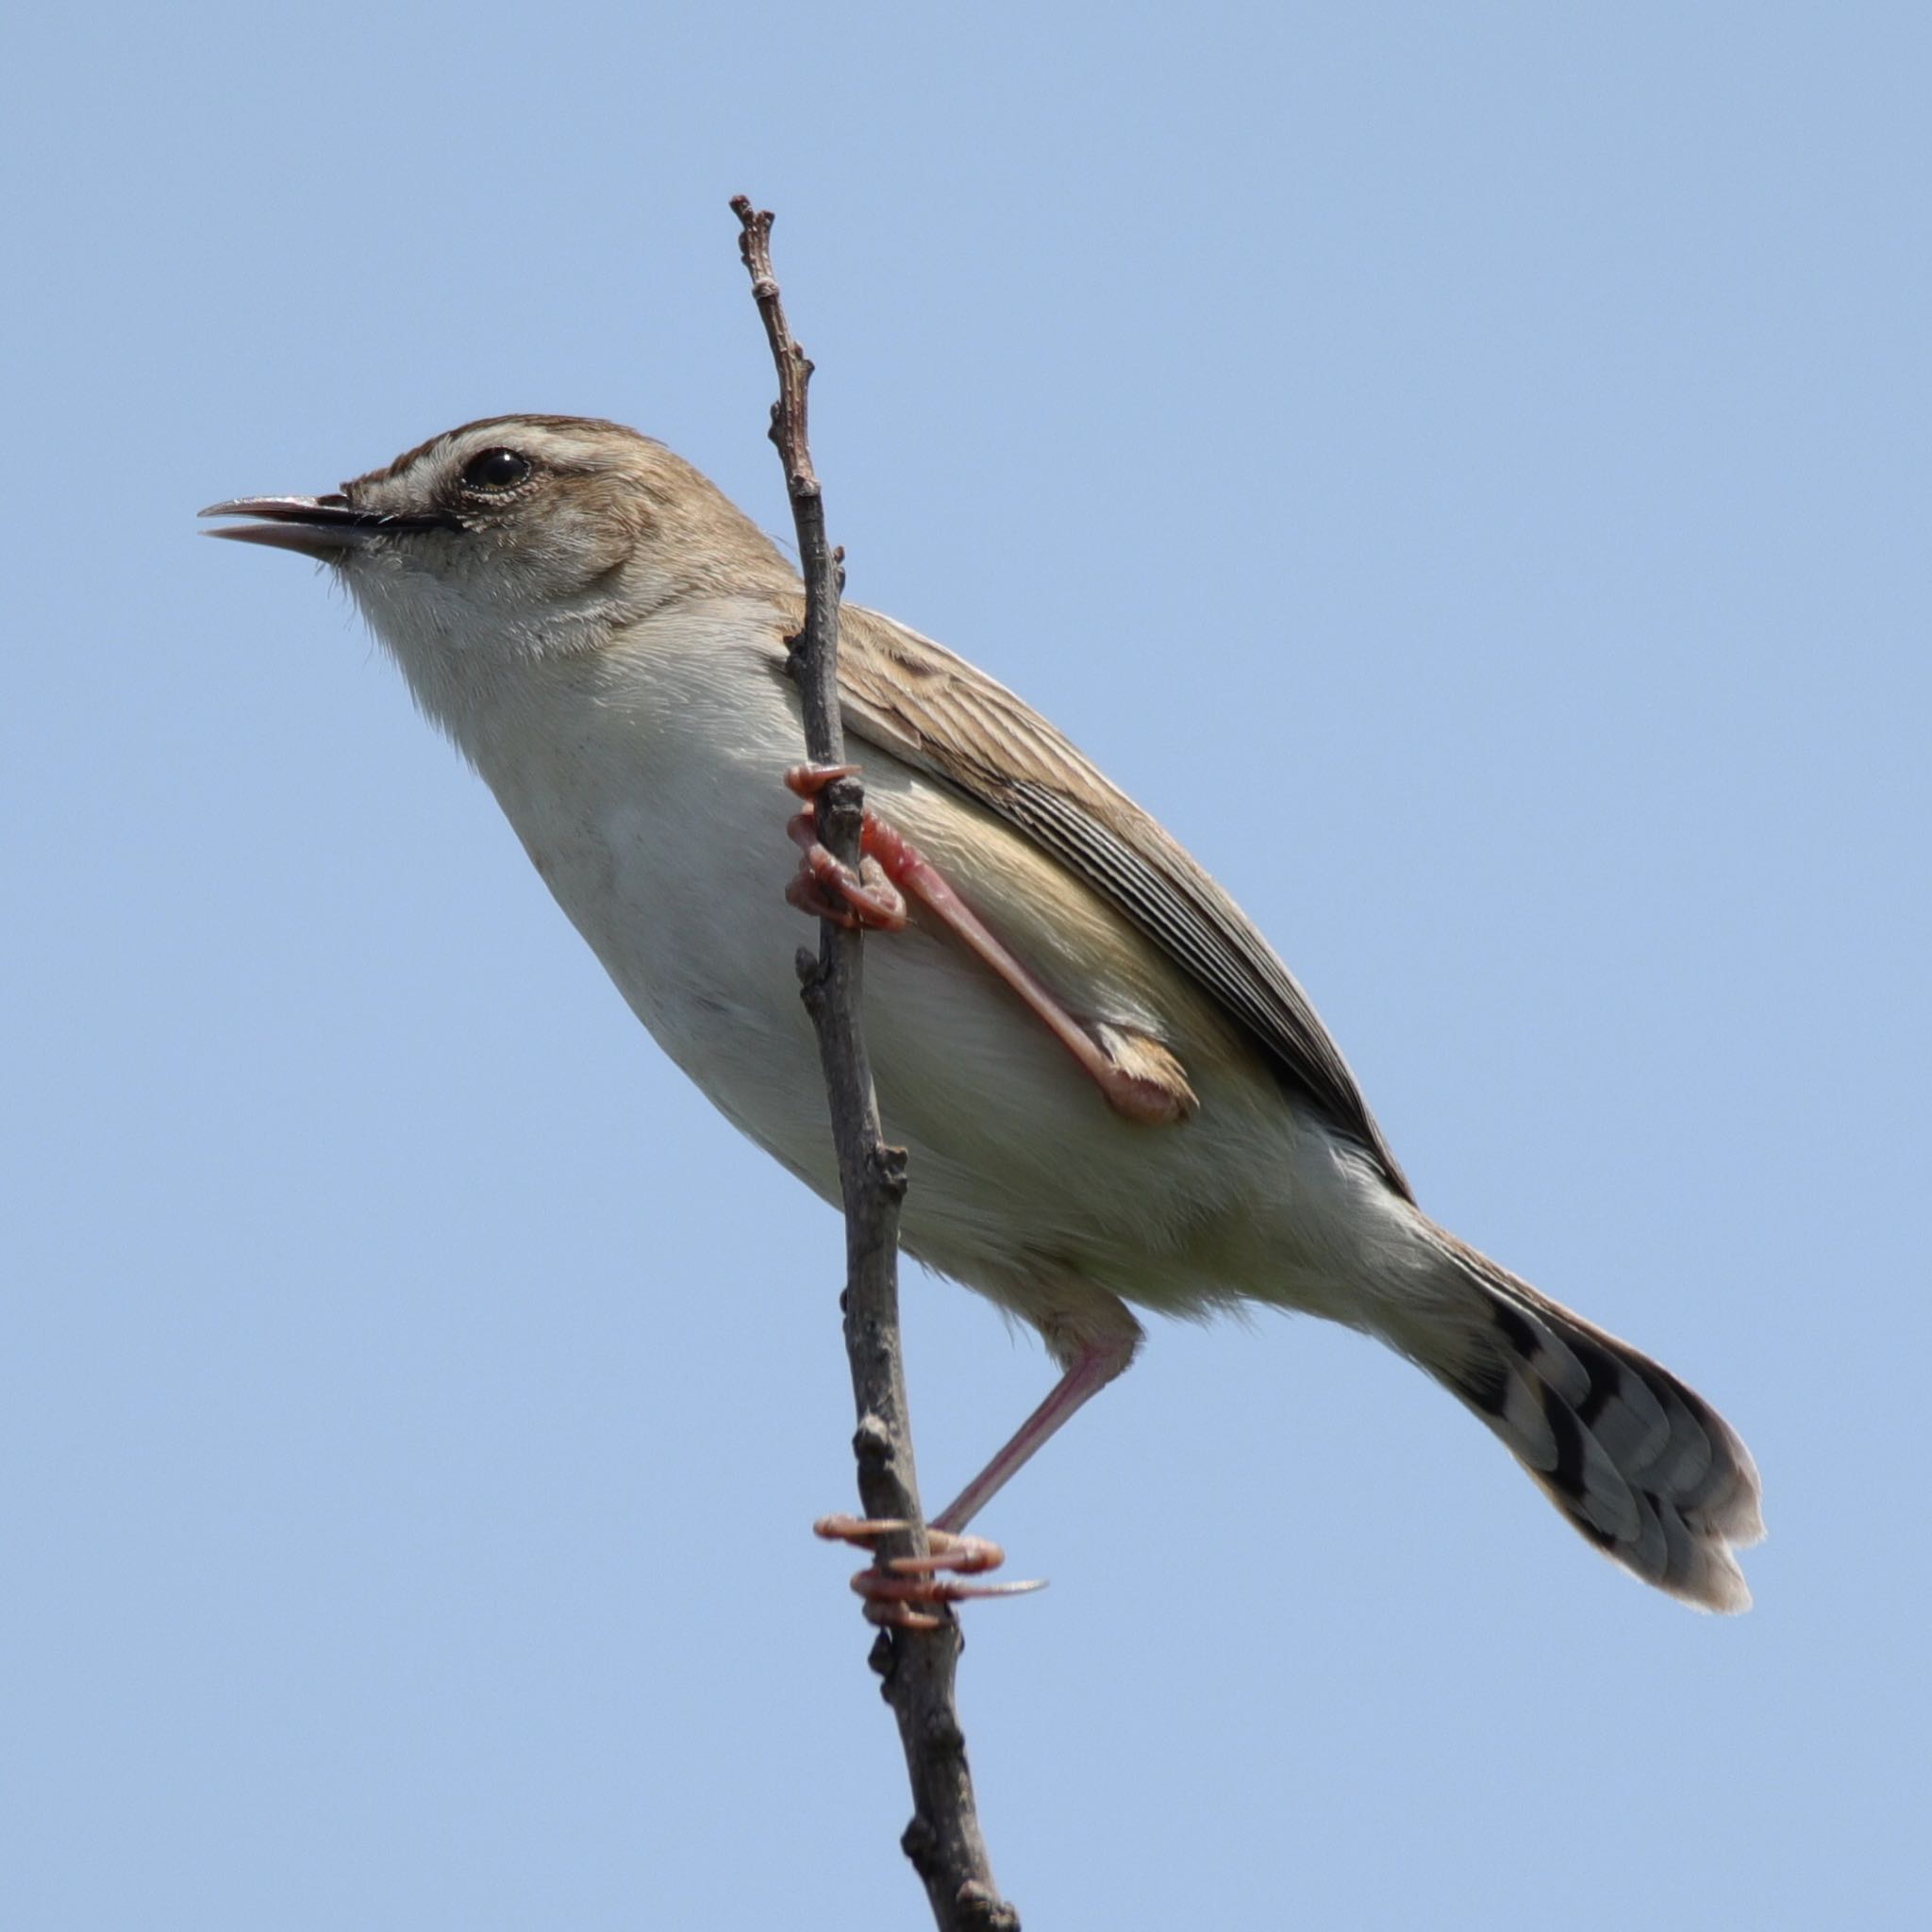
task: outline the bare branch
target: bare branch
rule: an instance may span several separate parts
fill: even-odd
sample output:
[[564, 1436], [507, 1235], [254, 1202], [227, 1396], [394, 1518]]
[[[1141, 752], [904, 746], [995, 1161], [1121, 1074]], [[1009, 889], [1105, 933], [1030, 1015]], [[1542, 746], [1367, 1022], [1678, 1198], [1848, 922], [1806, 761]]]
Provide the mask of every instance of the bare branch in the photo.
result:
[[[918, 1494], [899, 1337], [897, 1273], [899, 1207], [907, 1185], [905, 1151], [885, 1144], [859, 1020], [862, 952], [859, 933], [822, 919], [818, 956], [800, 949], [802, 993], [818, 1033], [841, 1179], [846, 1228], [847, 1281], [841, 1303], [858, 1420], [854, 1441], [861, 1506], [866, 1518], [902, 1520], [907, 1527], [881, 1540], [877, 1558], [926, 1555], [927, 1538]], [[941, 1932], [1018, 1932], [1018, 1914], [997, 1895], [982, 1837], [953, 1688], [961, 1638], [953, 1616], [941, 1611], [931, 1629], [882, 1629], [870, 1657], [897, 1720], [915, 1806], [901, 1845], [923, 1879]], [[828, 545], [822, 495], [808, 450], [807, 407], [811, 364], [789, 330], [769, 251], [774, 215], [739, 195], [730, 204], [741, 224], [741, 248], [776, 366], [780, 390], [770, 432], [783, 462], [806, 587], [805, 627], [791, 644], [791, 669], [801, 693], [808, 755], [814, 765], [840, 765], [844, 751], [836, 664], [843, 554]], [[857, 864], [862, 825], [862, 791], [858, 778], [842, 777], [816, 798], [819, 837], [838, 858]]]

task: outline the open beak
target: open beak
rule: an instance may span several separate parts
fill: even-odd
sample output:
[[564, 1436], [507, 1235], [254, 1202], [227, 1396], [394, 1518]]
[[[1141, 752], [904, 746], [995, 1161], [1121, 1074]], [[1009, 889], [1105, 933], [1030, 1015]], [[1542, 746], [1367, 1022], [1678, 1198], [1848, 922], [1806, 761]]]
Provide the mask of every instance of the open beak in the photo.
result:
[[241, 517], [258, 520], [214, 529], [202, 534], [285, 548], [326, 562], [338, 562], [375, 536], [455, 526], [454, 520], [437, 515], [404, 515], [354, 508], [340, 494], [321, 497], [282, 496], [236, 499], [211, 505], [198, 513], [202, 517]]

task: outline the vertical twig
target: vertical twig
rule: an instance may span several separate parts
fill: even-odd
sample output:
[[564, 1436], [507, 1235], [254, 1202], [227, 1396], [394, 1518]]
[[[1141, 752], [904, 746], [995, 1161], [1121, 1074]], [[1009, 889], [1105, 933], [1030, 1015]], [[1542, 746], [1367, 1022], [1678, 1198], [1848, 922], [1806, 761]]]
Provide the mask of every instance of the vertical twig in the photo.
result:
[[[896, 1265], [900, 1202], [907, 1185], [904, 1151], [885, 1144], [859, 1020], [862, 956], [859, 933], [822, 919], [818, 956], [801, 948], [798, 962], [803, 996], [818, 1034], [841, 1187], [848, 1251], [843, 1325], [858, 1419], [854, 1442], [862, 1511], [869, 1518], [901, 1519], [908, 1527], [881, 1542], [880, 1557], [926, 1554], [926, 1534], [919, 1500], [899, 1339]], [[953, 1689], [960, 1633], [949, 1614], [931, 1630], [882, 1630], [871, 1657], [898, 1724], [914, 1800], [914, 1816], [901, 1841], [924, 1882], [941, 1932], [1018, 1932], [1018, 1915], [996, 1892], [980, 1827]], [[741, 195], [730, 204], [741, 224], [741, 248], [777, 369], [779, 391], [770, 431], [785, 471], [806, 589], [805, 626], [791, 645], [791, 668], [800, 689], [808, 756], [817, 765], [842, 763], [843, 741], [836, 661], [843, 554], [828, 545], [822, 496], [808, 447], [807, 391], [812, 366], [789, 330], [768, 244], [774, 217]], [[862, 816], [861, 785], [850, 777], [837, 780], [816, 797], [819, 836], [837, 857], [857, 864]]]

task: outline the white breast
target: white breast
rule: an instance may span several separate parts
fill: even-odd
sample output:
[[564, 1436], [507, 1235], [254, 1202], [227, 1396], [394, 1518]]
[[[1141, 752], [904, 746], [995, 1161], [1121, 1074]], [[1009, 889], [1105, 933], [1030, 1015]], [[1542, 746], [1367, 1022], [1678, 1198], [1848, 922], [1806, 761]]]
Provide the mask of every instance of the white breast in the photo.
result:
[[[837, 1192], [816, 1045], [797, 993], [792, 958], [815, 929], [783, 899], [797, 856], [783, 828], [798, 804], [779, 777], [803, 753], [794, 696], [774, 667], [771, 607], [717, 603], [655, 621], [597, 658], [540, 662], [453, 724], [557, 898], [657, 1041], [739, 1127], [829, 1199]], [[1008, 990], [953, 942], [915, 924], [866, 947], [865, 1024], [889, 1136], [908, 1145], [913, 1176], [904, 1222], [908, 1247], [935, 1266], [1008, 1302], [1015, 1279], [1060, 1272], [1159, 1307], [1224, 1298], [1283, 1260], [1249, 1205], [1279, 1191], [1291, 1166], [1332, 1162], [1326, 1144], [1292, 1145], [1292, 1120], [1254, 1057], [1230, 1056], [1224, 1029], [1166, 1030], [1203, 1099], [1202, 1114], [1183, 1128], [1124, 1123]], [[930, 852], [995, 927], [1016, 938], [1041, 918], [1043, 858], [1022, 836], [873, 747], [860, 745], [869, 799]], [[1199, 1024], [1206, 1008], [1169, 964], [1098, 900], [1059, 881], [1051, 952], [1102, 964], [1072, 995], [1085, 1015], [1162, 1032], [1164, 1002]]]

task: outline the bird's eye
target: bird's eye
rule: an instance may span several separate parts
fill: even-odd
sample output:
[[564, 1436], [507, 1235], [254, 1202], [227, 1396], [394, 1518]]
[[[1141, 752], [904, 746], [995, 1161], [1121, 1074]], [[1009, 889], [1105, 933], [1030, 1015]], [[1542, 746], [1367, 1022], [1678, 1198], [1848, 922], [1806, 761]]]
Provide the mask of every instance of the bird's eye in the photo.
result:
[[465, 489], [484, 492], [502, 492], [512, 489], [528, 478], [532, 472], [532, 464], [516, 451], [503, 447], [496, 447], [481, 452], [467, 463], [461, 473], [460, 481]]

